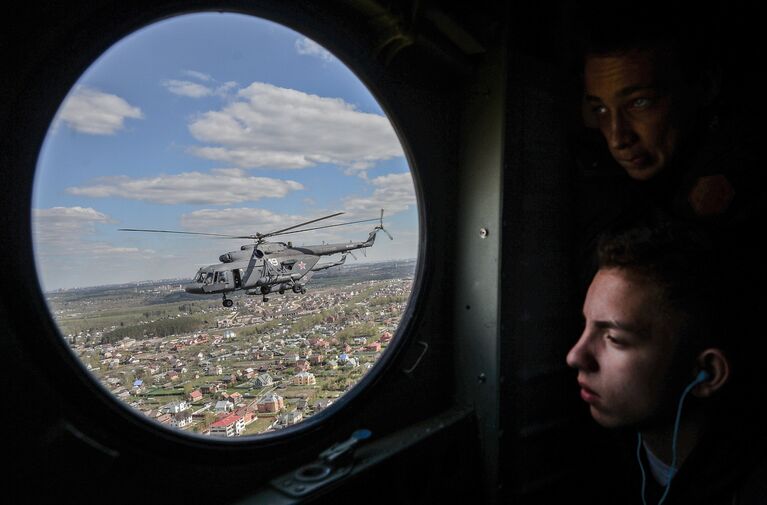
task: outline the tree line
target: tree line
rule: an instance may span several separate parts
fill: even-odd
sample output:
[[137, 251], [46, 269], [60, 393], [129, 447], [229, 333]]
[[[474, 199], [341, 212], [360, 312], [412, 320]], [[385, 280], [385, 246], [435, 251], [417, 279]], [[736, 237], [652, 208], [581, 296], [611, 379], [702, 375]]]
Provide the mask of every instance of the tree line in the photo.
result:
[[120, 327], [103, 334], [102, 339], [103, 344], [113, 343], [125, 338], [141, 339], [159, 337], [165, 337], [173, 335], [178, 335], [197, 331], [205, 327], [205, 322], [197, 317], [188, 316], [170, 319], [162, 319], [146, 324]]

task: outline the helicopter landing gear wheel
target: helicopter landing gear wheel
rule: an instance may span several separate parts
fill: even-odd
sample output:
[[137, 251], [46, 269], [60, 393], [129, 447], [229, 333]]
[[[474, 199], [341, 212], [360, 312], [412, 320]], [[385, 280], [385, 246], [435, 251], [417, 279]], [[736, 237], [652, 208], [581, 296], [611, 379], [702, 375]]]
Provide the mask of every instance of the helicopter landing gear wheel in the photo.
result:
[[224, 307], [225, 307], [229, 308], [233, 306], [233, 300], [229, 299], [228, 299], [224, 296], [222, 303]]
[[270, 299], [264, 295], [262, 299], [263, 302], [266, 302]]

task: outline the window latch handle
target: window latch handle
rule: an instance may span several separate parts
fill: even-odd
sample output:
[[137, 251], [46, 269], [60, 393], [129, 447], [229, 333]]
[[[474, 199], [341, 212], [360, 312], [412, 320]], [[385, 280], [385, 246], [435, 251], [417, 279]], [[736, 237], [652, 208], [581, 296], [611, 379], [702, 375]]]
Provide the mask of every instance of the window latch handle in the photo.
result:
[[372, 434], [371, 430], [363, 429], [354, 431], [350, 438], [343, 442], [335, 444], [323, 452], [319, 454], [320, 459], [329, 464], [334, 464], [337, 460], [344, 459], [344, 456], [350, 455], [353, 448], [360, 442], [368, 439]]

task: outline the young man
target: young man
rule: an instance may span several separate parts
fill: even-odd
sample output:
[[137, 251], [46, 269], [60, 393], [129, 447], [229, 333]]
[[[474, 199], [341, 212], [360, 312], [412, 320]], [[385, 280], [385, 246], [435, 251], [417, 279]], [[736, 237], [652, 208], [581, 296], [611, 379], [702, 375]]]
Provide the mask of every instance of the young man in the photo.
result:
[[746, 429], [748, 420], [738, 419], [738, 401], [747, 383], [744, 364], [738, 358], [736, 342], [744, 338], [741, 313], [745, 306], [738, 302], [738, 293], [727, 290], [735, 279], [723, 274], [722, 263], [695, 231], [683, 225], [665, 224], [647, 228], [634, 228], [602, 241], [598, 250], [599, 268], [590, 285], [583, 307], [585, 330], [567, 356], [568, 365], [578, 370], [580, 394], [597, 423], [608, 428], [624, 428], [637, 432], [637, 471], [647, 476], [637, 493], [644, 503], [687, 503], [726, 504], [767, 503], [766, 467], [757, 464], [763, 457], [763, 441]]
[[573, 139], [579, 189], [579, 226], [583, 263], [592, 258], [597, 238], [603, 232], [625, 226], [640, 216], [655, 214], [703, 224], [731, 247], [749, 253], [757, 283], [767, 283], [767, 269], [761, 267], [763, 252], [753, 238], [767, 218], [767, 171], [763, 170], [761, 155], [766, 123], [764, 109], [753, 87], [759, 80], [745, 77], [753, 66], [748, 47], [738, 46], [738, 38], [714, 27], [727, 24], [716, 17], [716, 9], [691, 9], [681, 3], [649, 0], [641, 4], [593, 1], [579, 2], [577, 13], [571, 21], [576, 26], [573, 41], [581, 86], [580, 95], [586, 127], [574, 130]]
[[679, 218], [727, 221], [738, 221], [764, 211], [763, 198], [764, 177], [759, 169], [762, 120], [760, 103], [744, 92], [745, 84], [738, 82], [737, 70], [727, 66], [721, 52], [731, 38], [717, 33], [715, 16], [667, 2], [649, 1], [641, 5], [592, 1], [584, 4], [573, 22], [578, 25], [576, 37], [582, 81], [583, 114], [586, 126], [600, 131], [607, 157], [593, 151], [587, 155], [595, 160], [609, 159], [632, 180], [637, 182], [644, 199]]
[[685, 136], [690, 135], [693, 128], [693, 98], [682, 92], [680, 79], [674, 73], [674, 57], [672, 51], [660, 45], [656, 47], [641, 47], [587, 54], [584, 61], [584, 98], [591, 113], [592, 119], [603, 135], [611, 155], [633, 180], [647, 181], [659, 174], [671, 165]]

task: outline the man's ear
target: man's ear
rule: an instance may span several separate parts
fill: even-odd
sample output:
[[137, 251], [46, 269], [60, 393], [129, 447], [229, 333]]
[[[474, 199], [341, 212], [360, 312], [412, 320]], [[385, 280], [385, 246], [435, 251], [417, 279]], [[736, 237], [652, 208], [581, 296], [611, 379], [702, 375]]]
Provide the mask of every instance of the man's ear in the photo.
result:
[[702, 382], [693, 389], [692, 394], [699, 398], [707, 398], [713, 395], [725, 385], [729, 379], [731, 373], [729, 360], [722, 350], [715, 348], [710, 348], [701, 352], [696, 360], [699, 370], [705, 370], [708, 374], [708, 379]]

